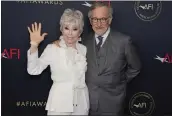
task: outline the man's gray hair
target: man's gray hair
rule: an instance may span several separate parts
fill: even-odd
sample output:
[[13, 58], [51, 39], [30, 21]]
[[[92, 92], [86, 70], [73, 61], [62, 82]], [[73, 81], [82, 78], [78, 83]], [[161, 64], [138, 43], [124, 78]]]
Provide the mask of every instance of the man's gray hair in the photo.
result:
[[88, 17], [91, 18], [92, 16], [92, 10], [96, 9], [98, 7], [107, 7], [109, 10], [109, 17], [112, 18], [113, 16], [113, 10], [109, 2], [101, 1], [97, 1], [93, 3], [88, 13]]
[[60, 30], [62, 31], [64, 25], [67, 24], [73, 24], [80, 27], [79, 28], [79, 29], [82, 34], [83, 30], [84, 24], [83, 16], [82, 12], [78, 10], [70, 9], [65, 9], [65, 10], [62, 15], [60, 21]]

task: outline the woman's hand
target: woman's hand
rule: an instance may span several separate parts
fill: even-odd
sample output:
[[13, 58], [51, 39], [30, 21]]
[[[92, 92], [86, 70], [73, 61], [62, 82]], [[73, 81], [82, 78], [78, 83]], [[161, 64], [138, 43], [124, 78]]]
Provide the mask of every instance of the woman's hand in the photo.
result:
[[36, 21], [33, 25], [32, 23], [32, 28], [28, 27], [28, 30], [30, 34], [30, 38], [31, 44], [37, 44], [37, 46], [43, 41], [45, 36], [49, 34], [45, 33], [44, 32], [41, 36], [41, 23], [37, 24]]

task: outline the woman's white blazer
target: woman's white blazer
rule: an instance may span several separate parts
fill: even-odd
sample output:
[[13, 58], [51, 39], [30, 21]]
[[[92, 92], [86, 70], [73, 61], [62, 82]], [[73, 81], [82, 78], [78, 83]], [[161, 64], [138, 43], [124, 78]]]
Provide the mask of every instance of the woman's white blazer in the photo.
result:
[[[84, 45], [80, 44], [77, 41], [76, 46], [77, 50], [66, 46], [65, 42], [64, 41], [62, 37], [60, 43], [60, 46], [62, 47], [58, 47], [54, 44], [48, 44], [41, 56], [38, 59], [38, 51], [34, 52], [35, 53], [30, 54], [30, 49], [29, 49], [27, 54], [28, 60], [27, 70], [30, 75], [37, 75], [41, 74], [44, 69], [49, 65], [50, 65], [51, 75], [51, 79], [53, 80], [53, 84], [49, 93], [49, 95], [46, 106], [46, 110], [54, 111], [59, 112], [73, 112], [73, 97], [74, 92], [73, 92], [75, 88], [82, 88], [86, 87], [85, 80], [85, 72], [87, 68], [86, 55], [86, 48]], [[87, 109], [89, 106], [85, 105], [87, 106], [83, 109]], [[89, 101], [85, 101], [87, 105], [87, 103]]]

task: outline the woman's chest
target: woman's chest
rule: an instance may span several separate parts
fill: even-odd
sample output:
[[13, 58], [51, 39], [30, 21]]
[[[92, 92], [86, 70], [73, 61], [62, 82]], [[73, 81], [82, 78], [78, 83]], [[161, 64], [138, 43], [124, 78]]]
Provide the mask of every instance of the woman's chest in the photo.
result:
[[51, 69], [51, 70], [66, 71], [71, 71], [75, 69], [81, 64], [83, 63], [81, 62], [85, 62], [84, 61], [81, 56], [74, 51], [65, 49], [53, 49], [52, 51], [53, 55], [52, 53], [52, 58], [51, 58], [52, 60], [50, 65]]

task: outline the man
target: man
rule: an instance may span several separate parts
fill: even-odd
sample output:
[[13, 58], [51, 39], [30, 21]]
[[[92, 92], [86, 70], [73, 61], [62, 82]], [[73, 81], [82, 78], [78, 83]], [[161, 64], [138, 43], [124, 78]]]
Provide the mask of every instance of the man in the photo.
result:
[[89, 90], [90, 104], [90, 115], [104, 115], [123, 116], [124, 101], [126, 94], [126, 84], [131, 80], [138, 75], [140, 71], [141, 65], [139, 58], [136, 53], [131, 40], [129, 36], [123, 34], [116, 31], [111, 30], [110, 27], [112, 19], [112, 9], [110, 5], [103, 2], [96, 2], [92, 5], [88, 15], [94, 33], [84, 39], [84, 43], [87, 48], [87, 58], [88, 66], [86, 76], [86, 82]]

